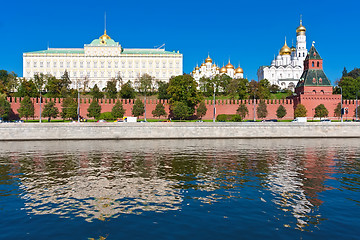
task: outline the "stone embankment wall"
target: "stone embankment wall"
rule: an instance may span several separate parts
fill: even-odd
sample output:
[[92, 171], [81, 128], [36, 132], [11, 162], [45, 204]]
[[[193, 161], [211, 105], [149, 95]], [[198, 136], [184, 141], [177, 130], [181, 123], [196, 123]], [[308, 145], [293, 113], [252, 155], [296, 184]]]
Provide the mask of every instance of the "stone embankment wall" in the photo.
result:
[[108, 139], [117, 140], [149, 139], [236, 139], [259, 138], [360, 138], [360, 123], [356, 122], [334, 123], [336, 122], [324, 123], [296, 123], [288, 122], [272, 123], [262, 122], [217, 123], [195, 122], [185, 122], [181, 123], [169, 122], [143, 123], [140, 122], [136, 123], [0, 123], [0, 141], [7, 141], [66, 140], [104, 140]]
[[[246, 117], [246, 119], [254, 119], [254, 104], [255, 106], [255, 114], [257, 119], [256, 111], [259, 101], [260, 100], [255, 100], [255, 105], [253, 100], [216, 100], [215, 104], [216, 110], [216, 115], [223, 114], [236, 114], [236, 110], [242, 102], [247, 106], [249, 113]], [[284, 106], [287, 112], [286, 116], [282, 119], [288, 120], [294, 118], [294, 102], [290, 99], [284, 99], [280, 100], [270, 99], [271, 100], [266, 100], [268, 115], [265, 119], [277, 119], [276, 111], [280, 105]], [[160, 100], [148, 99], [146, 104], [147, 118], [154, 118], [152, 112], [160, 101], [165, 107], [166, 112], [169, 114], [169, 104], [168, 100]], [[111, 112], [112, 108], [115, 104], [115, 100], [107, 99], [100, 99], [99, 102], [101, 106], [101, 112]], [[348, 114], [344, 116], [350, 119], [352, 119], [354, 115], [354, 111], [356, 107], [356, 100], [343, 100], [343, 107], [349, 107]], [[124, 116], [131, 116], [132, 108], [135, 101], [134, 99], [119, 99], [123, 104], [123, 106], [126, 111]], [[80, 115], [87, 118], [87, 110], [92, 100], [93, 99], [81, 99], [80, 104]], [[203, 119], [208, 120], [213, 118], [213, 100], [206, 100], [207, 112]], [[18, 110], [22, 98], [8, 98], [8, 99], [15, 114], [18, 114]], [[47, 102], [52, 101], [56, 102], [56, 106], [61, 112], [61, 106], [63, 99], [57, 98], [52, 99], [48, 98], [42, 98], [42, 110]], [[315, 99], [310, 107], [310, 104], [305, 104], [308, 111], [308, 117], [311, 118], [314, 114], [314, 108], [321, 103]], [[35, 109], [35, 118], [39, 119], [40, 109], [40, 98], [33, 98]], [[334, 110], [337, 104], [333, 103], [330, 108], [327, 104], [329, 110], [329, 119], [336, 119], [334, 116]]]

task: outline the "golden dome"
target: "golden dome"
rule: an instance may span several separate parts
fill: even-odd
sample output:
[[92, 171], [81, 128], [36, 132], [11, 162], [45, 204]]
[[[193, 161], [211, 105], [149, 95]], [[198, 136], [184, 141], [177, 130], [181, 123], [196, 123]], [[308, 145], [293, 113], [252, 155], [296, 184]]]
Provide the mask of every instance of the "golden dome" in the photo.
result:
[[199, 70], [199, 68], [200, 67], [196, 66], [195, 70]]
[[197, 72], [194, 70], [191, 72], [194, 74]]
[[212, 60], [209, 56], [208, 54], [208, 56], [205, 60], [205, 63], [212, 63]]
[[229, 60], [229, 62], [225, 67], [228, 69], [234, 69], [234, 67], [230, 62]]
[[204, 63], [202, 63], [201, 66], [206, 66], [206, 64]]
[[216, 68], [217, 67], [215, 63], [211, 66], [214, 68]]
[[220, 73], [226, 73], [227, 71], [226, 67], [222, 67], [220, 70]]
[[216, 69], [218, 71], [220, 71], [220, 67], [217, 66]]
[[107, 34], [105, 29], [104, 33], [99, 39], [103, 40], [110, 39], [111, 39]]
[[235, 71], [235, 73], [243, 73], [243, 69], [239, 66]]
[[292, 52], [295, 52], [296, 50], [297, 49], [293, 46], [290, 48]]
[[286, 40], [285, 38], [285, 42], [284, 46], [280, 49], [280, 55], [291, 55], [291, 50], [287, 45]]
[[296, 33], [299, 34], [305, 34], [306, 30], [306, 28], [302, 25], [302, 21], [300, 21], [300, 26], [296, 29]]

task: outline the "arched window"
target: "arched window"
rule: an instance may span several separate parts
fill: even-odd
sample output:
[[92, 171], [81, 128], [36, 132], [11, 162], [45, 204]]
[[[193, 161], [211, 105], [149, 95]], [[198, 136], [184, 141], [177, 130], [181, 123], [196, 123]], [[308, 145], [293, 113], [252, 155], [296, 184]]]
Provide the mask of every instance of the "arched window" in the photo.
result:
[[313, 90], [313, 93], [316, 94], [316, 90]]
[[301, 54], [299, 52], [299, 57], [301, 57]]
[[314, 62], [312, 62], [312, 67], [314, 67]]
[[319, 91], [323, 94], [324, 94], [324, 90]]
[[319, 67], [319, 62], [317, 62], [317, 67]]

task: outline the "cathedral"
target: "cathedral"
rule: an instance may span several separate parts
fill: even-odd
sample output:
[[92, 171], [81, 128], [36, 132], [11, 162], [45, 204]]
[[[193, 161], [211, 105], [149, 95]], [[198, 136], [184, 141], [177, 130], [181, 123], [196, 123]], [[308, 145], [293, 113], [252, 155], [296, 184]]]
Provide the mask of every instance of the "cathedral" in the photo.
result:
[[243, 78], [243, 70], [239, 65], [239, 67], [235, 69], [233, 65], [230, 63], [230, 59], [227, 65], [221, 68], [214, 63], [213, 65], [213, 60], [212, 60], [209, 55], [205, 60], [206, 61], [200, 65], [202, 66], [196, 66], [194, 70], [193, 70], [191, 74], [195, 80], [199, 83], [200, 78], [204, 77], [208, 78], [212, 78], [217, 75], [220, 74], [225, 74], [232, 78]]
[[302, 20], [300, 20], [300, 24], [296, 31], [296, 47], [292, 46], [291, 48], [287, 46], [286, 37], [283, 47], [281, 48], [277, 57], [273, 59], [270, 66], [261, 66], [258, 70], [257, 74], [258, 76], [258, 80], [266, 79], [272, 84], [278, 85], [282, 89], [289, 89], [293, 91], [299, 80], [301, 76], [304, 69], [304, 61], [307, 55], [306, 40], [306, 28], [302, 24]]

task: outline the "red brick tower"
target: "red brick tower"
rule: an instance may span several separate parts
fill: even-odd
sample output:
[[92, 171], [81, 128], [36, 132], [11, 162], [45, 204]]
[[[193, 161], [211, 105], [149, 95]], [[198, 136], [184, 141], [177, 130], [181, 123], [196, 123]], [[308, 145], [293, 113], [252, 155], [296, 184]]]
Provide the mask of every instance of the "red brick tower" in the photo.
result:
[[295, 89], [295, 95], [292, 97], [294, 101], [294, 108], [296, 108], [297, 104], [302, 104], [306, 107], [307, 111], [307, 115], [309, 118], [313, 118], [315, 111], [316, 106], [323, 103], [329, 112], [329, 118], [334, 118], [334, 110], [338, 104], [341, 100], [341, 95], [333, 94], [333, 88], [330, 81], [325, 74], [323, 70], [323, 60], [320, 56], [313, 44], [304, 61], [304, 71]]

